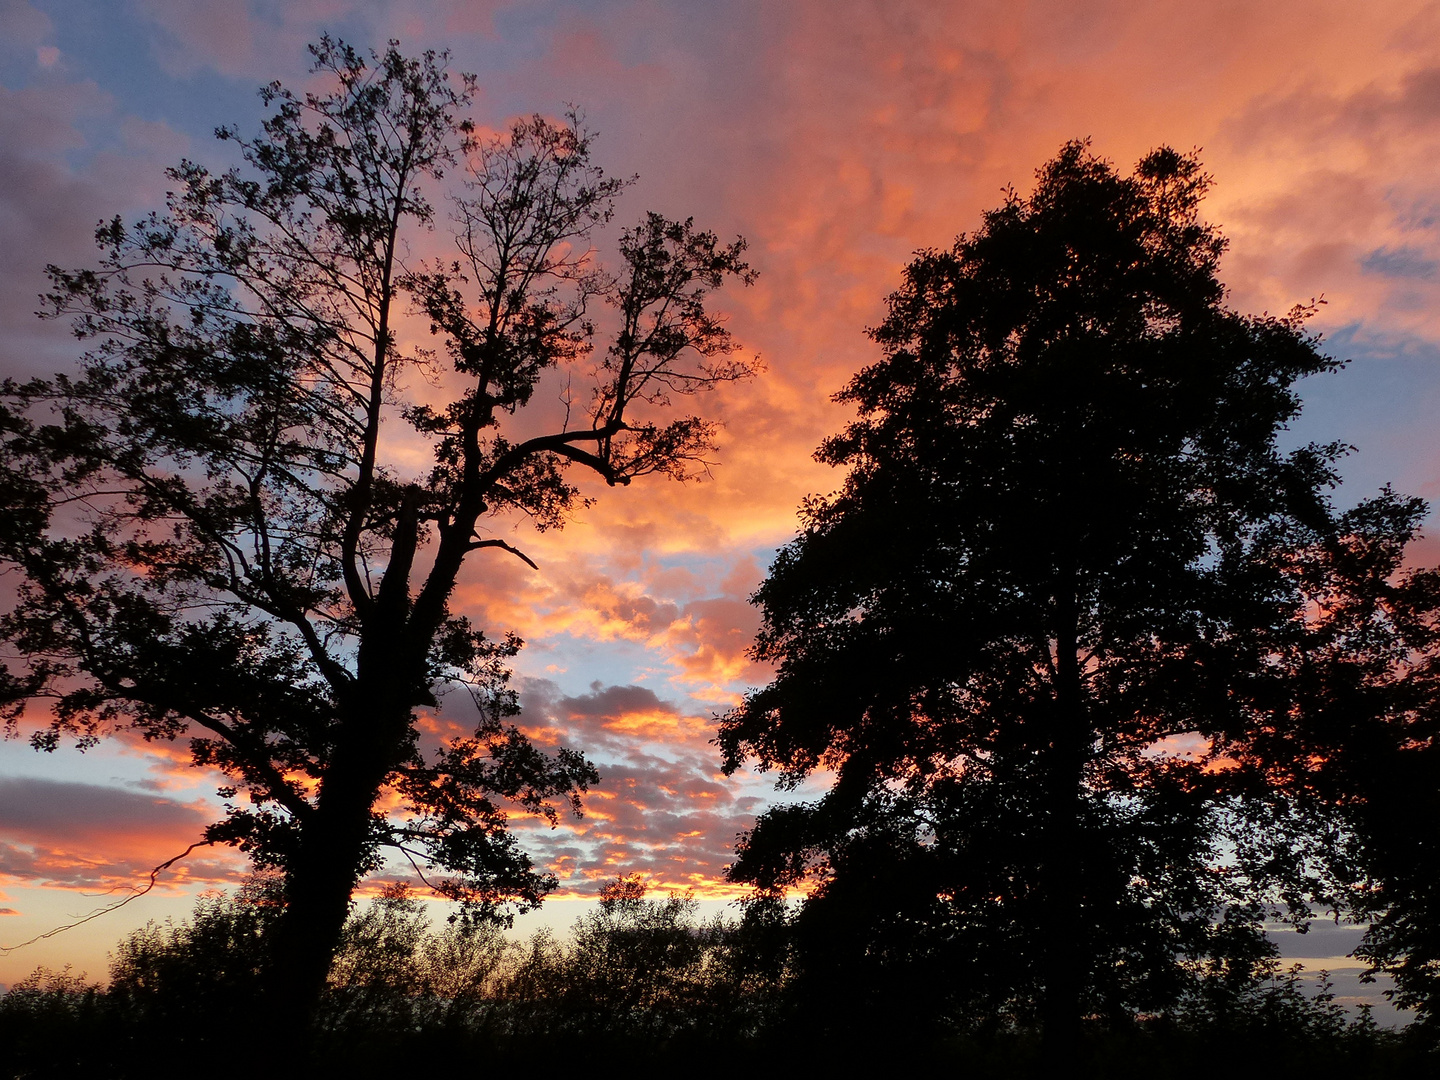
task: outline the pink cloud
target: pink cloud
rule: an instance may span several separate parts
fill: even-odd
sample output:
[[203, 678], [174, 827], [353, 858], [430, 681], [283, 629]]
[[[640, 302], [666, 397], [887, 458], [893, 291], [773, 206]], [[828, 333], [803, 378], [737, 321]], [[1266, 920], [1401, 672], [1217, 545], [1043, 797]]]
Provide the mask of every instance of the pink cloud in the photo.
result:
[[541, 743], [584, 747], [601, 774], [601, 781], [583, 798], [584, 817], [564, 819], [554, 831], [535, 819], [515, 821], [527, 849], [562, 880], [562, 895], [591, 895], [618, 873], [640, 872], [665, 887], [694, 888], [706, 895], [729, 895], [735, 891], [721, 881], [736, 836], [749, 826], [761, 801], [753, 777], [726, 778], [719, 774], [711, 715], [692, 712], [662, 698], [648, 687], [594, 685], [587, 694], [566, 696], [549, 681], [529, 679], [522, 686], [522, 727]]
[[[214, 815], [210, 807], [106, 786], [18, 777], [0, 778], [0, 876], [14, 883], [93, 891], [137, 887], [148, 881], [150, 869], [194, 844]], [[241, 861], [226, 852], [203, 850], [165, 875], [167, 884], [236, 880]]]

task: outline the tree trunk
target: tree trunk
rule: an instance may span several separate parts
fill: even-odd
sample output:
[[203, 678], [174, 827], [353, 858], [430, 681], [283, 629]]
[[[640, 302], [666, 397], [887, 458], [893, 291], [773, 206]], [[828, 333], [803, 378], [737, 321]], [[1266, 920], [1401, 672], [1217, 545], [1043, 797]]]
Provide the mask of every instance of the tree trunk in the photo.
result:
[[1082, 925], [1081, 786], [1089, 729], [1084, 706], [1078, 657], [1077, 606], [1073, 589], [1057, 599], [1056, 672], [1054, 706], [1045, 773], [1045, 809], [1042, 839], [1041, 979], [1043, 985], [1041, 1015], [1044, 1058], [1062, 1076], [1073, 1067], [1081, 1033], [1082, 1004], [1086, 959], [1080, 940]]
[[[396, 739], [390, 736], [396, 726], [373, 714], [343, 727], [348, 734], [336, 749], [311, 816], [302, 825], [299, 846], [288, 868], [285, 881], [285, 910], [279, 923], [266, 988], [279, 1043], [288, 1061], [303, 1062], [309, 1057], [315, 1023], [332, 960], [339, 944], [366, 851], [371, 812], [387, 772], [392, 767]], [[408, 720], [408, 707], [401, 714]]]

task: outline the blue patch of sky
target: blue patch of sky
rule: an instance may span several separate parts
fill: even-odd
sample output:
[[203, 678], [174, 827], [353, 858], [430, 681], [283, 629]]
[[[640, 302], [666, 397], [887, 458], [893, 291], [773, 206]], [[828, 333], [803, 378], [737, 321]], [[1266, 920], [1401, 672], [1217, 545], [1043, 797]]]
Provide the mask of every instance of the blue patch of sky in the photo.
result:
[[556, 684], [563, 693], [572, 696], [588, 693], [595, 682], [605, 685], [644, 685], [666, 699], [676, 699], [680, 695], [670, 694], [665, 672], [656, 671], [655, 658], [642, 643], [623, 640], [598, 641], [566, 632], [548, 636], [542, 641], [529, 641], [514, 662], [515, 669], [520, 674], [548, 680]]
[[[166, 797], [183, 800], [214, 796], [214, 786], [209, 773], [196, 771], [191, 778], [182, 773], [165, 777], [162, 791], [158, 791], [154, 766], [158, 761], [142, 752], [126, 752], [117, 741], [106, 740], [82, 753], [74, 748], [73, 742], [66, 740], [53, 752], [36, 751], [25, 739], [0, 740], [0, 778], [5, 776], [130, 788], [134, 790], [153, 791]], [[182, 740], [180, 746], [187, 745], [188, 740]]]
[[[161, 57], [183, 55], [183, 46], [160, 21], [146, 17], [129, 4], [71, 0], [34, 0], [35, 6], [49, 16], [54, 30], [45, 43], [60, 48], [65, 78], [92, 81], [116, 100], [116, 111], [76, 119], [85, 144], [67, 152], [68, 165], [80, 172], [98, 152], [123, 149], [125, 136], [116, 114], [164, 124], [192, 138], [191, 156], [212, 167], [226, 167], [233, 158], [209, 138], [217, 124], [235, 125], [244, 133], [255, 131], [266, 112], [257, 95], [258, 86], [275, 78], [293, 87], [302, 80], [310, 59], [302, 49], [261, 57], [266, 70], [238, 75], [224, 75], [203, 58], [179, 75]], [[431, 40], [404, 39], [400, 46], [409, 53], [428, 47], [455, 51], [451, 69], [476, 72], [482, 91], [476, 118], [490, 124], [534, 110], [551, 113], [563, 107], [565, 77], [555, 99], [536, 100], [533, 85], [510, 78], [532, 68], [551, 50], [556, 33], [584, 25], [607, 26], [607, 11], [630, 9], [618, 0], [558, 0], [548, 3], [511, 5], [494, 13], [492, 34], [466, 34], [449, 40], [439, 30]], [[726, 4], [717, 10], [701, 9], [669, 13], [655, 28], [668, 41], [677, 39], [670, 24], [679, 20], [691, 29], [678, 39], [704, 41], [707, 55], [738, 53]], [[317, 21], [312, 38], [324, 32], [364, 48], [382, 48], [394, 14], [377, 0], [343, 16]], [[0, 54], [0, 83], [15, 89], [54, 80], [55, 73], [39, 67], [33, 47]], [[624, 64], [653, 60], [658, 44], [643, 32], [612, 42]], [[247, 4], [251, 23], [281, 25], [284, 0], [261, 0]]]
[[[277, 79], [293, 87], [302, 81], [311, 63], [305, 50], [263, 57], [267, 70], [237, 75], [223, 74], [202, 57], [185, 73], [174, 74], [161, 59], [162, 51], [179, 55], [183, 47], [161, 23], [140, 17], [127, 4], [97, 4], [90, 0], [40, 0], [35, 5], [51, 17], [54, 30], [48, 43], [60, 48], [65, 74], [74, 79], [91, 80], [115, 98], [122, 114], [165, 124], [195, 139], [194, 155], [209, 165], [213, 159], [210, 137], [217, 124], [234, 125], [244, 133], [255, 131], [267, 111], [257, 95], [261, 85]], [[502, 34], [502, 40], [465, 39], [466, 62], [454, 64], [458, 68], [502, 69], [517, 66], [542, 55], [549, 42], [539, 35], [531, 46], [515, 36]], [[376, 10], [326, 20], [311, 37], [317, 38], [323, 32], [367, 49], [385, 45], [375, 25], [383, 7], [375, 4]], [[79, 120], [86, 144], [70, 154], [71, 167], [81, 168], [94, 153], [119, 148], [123, 137], [111, 115]], [[33, 49], [9, 56], [0, 68], [0, 81], [15, 89], [53, 77], [36, 64]], [[279, 4], [251, 4], [252, 22], [279, 24]], [[444, 43], [402, 42], [407, 51]]]
[[1338, 464], [1343, 482], [1336, 502], [1343, 507], [1375, 494], [1387, 482], [1398, 491], [1435, 501], [1440, 498], [1440, 430], [1434, 419], [1440, 412], [1440, 345], [1412, 338], [1400, 340], [1379, 338], [1359, 323], [1328, 331], [1321, 346], [1330, 355], [1348, 362], [1340, 371], [1308, 377], [1296, 385], [1303, 402], [1302, 413], [1290, 424], [1281, 444], [1287, 448], [1340, 441], [1356, 448]]
[[[136, 19], [125, 4], [97, 4], [83, 0], [53, 0], [37, 5], [51, 17], [54, 27], [52, 43], [59, 48], [66, 73], [73, 79], [93, 79], [101, 89], [117, 98], [122, 112], [152, 122], [160, 122], [195, 137], [208, 136], [219, 122], [258, 121], [261, 113], [254, 80], [227, 77], [201, 64], [190, 75], [178, 79], [164, 69], [156, 53], [156, 40], [161, 31], [152, 24]], [[86, 118], [78, 123], [87, 140], [84, 147], [72, 153], [71, 166], [80, 166], [94, 153], [119, 147], [123, 136], [110, 116]], [[5, 82], [12, 86], [38, 81], [44, 75], [32, 62], [27, 65], [14, 64], [5, 73]]]
[[721, 553], [685, 552], [647, 553], [642, 557], [641, 566], [628, 576], [630, 580], [642, 581], [657, 571], [684, 571], [694, 576], [695, 587], [690, 590], [671, 590], [664, 597], [681, 603], [719, 596], [721, 583], [744, 558], [752, 558], [759, 567], [768, 570], [779, 549], [774, 545], [761, 545], [744, 551], [727, 550]]
[[[639, 641], [615, 639], [601, 641], [564, 632], [529, 641], [513, 663], [518, 673], [552, 681], [570, 695], [587, 693], [595, 681], [607, 685], [644, 685], [666, 700], [690, 709], [695, 705], [683, 685], [670, 683], [671, 677], [680, 674], [680, 669], [657, 663], [656, 654]], [[763, 545], [738, 554], [711, 555], [699, 553], [648, 554], [627, 579], [642, 582], [657, 569], [690, 571], [696, 584], [692, 590], [670, 589], [652, 597], [658, 602], [674, 602], [681, 610], [686, 603], [720, 596], [720, 582], [731, 573], [739, 559], [750, 556], [763, 571], [768, 571], [778, 551], [774, 545]]]

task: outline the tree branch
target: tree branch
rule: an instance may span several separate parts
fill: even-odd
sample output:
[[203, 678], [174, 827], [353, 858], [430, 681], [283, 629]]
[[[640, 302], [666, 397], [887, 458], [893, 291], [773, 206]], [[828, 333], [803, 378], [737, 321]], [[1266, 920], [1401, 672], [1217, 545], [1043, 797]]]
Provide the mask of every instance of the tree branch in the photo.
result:
[[523, 552], [506, 542], [498, 539], [481, 540], [473, 541], [468, 545], [467, 550], [471, 551], [489, 548], [498, 548], [506, 551], [514, 555], [533, 569], [538, 570], [538, 565]]
[[157, 884], [159, 874], [187, 856], [197, 848], [214, 845], [215, 841], [203, 840], [192, 844], [179, 854], [155, 866], [149, 873], [149, 882], [143, 886], [133, 887], [130, 895], [114, 903], [102, 907], [81, 918], [37, 935], [28, 940], [12, 946], [0, 946], [0, 954], [8, 954], [82, 925], [121, 908], [152, 890]]

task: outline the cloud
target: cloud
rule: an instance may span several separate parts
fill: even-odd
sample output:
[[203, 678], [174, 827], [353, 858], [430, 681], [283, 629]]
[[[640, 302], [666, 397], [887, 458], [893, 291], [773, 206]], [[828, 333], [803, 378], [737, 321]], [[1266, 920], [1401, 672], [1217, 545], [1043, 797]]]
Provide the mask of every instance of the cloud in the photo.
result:
[[604, 685], [596, 681], [586, 695], [566, 695], [550, 680], [535, 678], [521, 679], [521, 712], [517, 723], [531, 738], [547, 746], [566, 745], [589, 753], [602, 752], [624, 755], [655, 743], [677, 749], [702, 737], [708, 738], [708, 718], [685, 714], [675, 703], [663, 700], [651, 688], [634, 685]]
[[[18, 51], [24, 49], [44, 50], [43, 41], [54, 32], [54, 24], [50, 16], [24, 0], [3, 0], [0, 4], [0, 40], [7, 51]], [[38, 56], [39, 61], [44, 64], [43, 56]]]
[[360, 5], [339, 0], [290, 0], [277, 4], [247, 0], [137, 0], [136, 11], [149, 20], [153, 30], [152, 53], [169, 75], [186, 78], [205, 66], [227, 75], [265, 77], [264, 66], [279, 64], [292, 67], [304, 57], [304, 46], [329, 24], [342, 21]]
[[[583, 822], [554, 831], [526, 823], [527, 837], [577, 890], [594, 876], [629, 869], [716, 882], [732, 839], [767, 792], [759, 778], [716, 779], [712, 716], [769, 675], [745, 657], [760, 616], [747, 602], [775, 548], [793, 536], [800, 499], [836, 489], [842, 478], [810, 455], [853, 416], [831, 396], [879, 351], [866, 337], [911, 255], [974, 228], [1010, 184], [1023, 193], [1065, 139], [1090, 136], [1094, 150], [1126, 168], [1157, 144], [1197, 147], [1216, 182], [1206, 210], [1232, 240], [1222, 271], [1237, 309], [1282, 311], [1322, 293], [1328, 302], [1312, 325], [1350, 353], [1365, 356], [1318, 436], [1380, 447], [1378, 472], [1409, 469], [1415, 490], [1440, 490], [1427, 404], [1440, 332], [1440, 192], [1432, 166], [1440, 149], [1440, 8], [1417, 0], [1368, 5], [1332, 0], [1197, 5], [1184, 0], [936, 4], [927, 0], [559, 4], [332, 0], [140, 0], [117, 16], [150, 40], [161, 67], [144, 103], [74, 73], [104, 70], [29, 3], [0, 4], [0, 38], [25, 77], [0, 88], [0, 358], [8, 375], [53, 369], [74, 356], [65, 328], [32, 319], [44, 261], [80, 266], [94, 259], [89, 234], [100, 217], [153, 205], [165, 188], [161, 170], [230, 115], [179, 131], [160, 119], [203, 69], [244, 85], [280, 77], [305, 86], [306, 44], [326, 27], [360, 44], [452, 47], [455, 68], [481, 72], [477, 121], [500, 130], [510, 116], [580, 104], [600, 134], [596, 154], [615, 176], [641, 175], [621, 200], [617, 225], [650, 207], [748, 241], [759, 283], [716, 297], [745, 353], [765, 359], [765, 375], [686, 404], [723, 423], [713, 476], [687, 485], [649, 477], [620, 490], [581, 480], [596, 503], [565, 530], [536, 536], [524, 521], [485, 522], [537, 560], [539, 573], [504, 553], [480, 553], [451, 600], [487, 630], [522, 634], [522, 724], [538, 741], [588, 750], [606, 775]], [[196, 781], [183, 744], [133, 747], [158, 756], [153, 781], [171, 794]], [[462, 694], [422, 720], [428, 746], [469, 726]], [[404, 469], [423, 468], [423, 447], [398, 445]], [[19, 860], [52, 849], [7, 838]], [[1398, 402], [1418, 412], [1410, 427], [1397, 427]], [[142, 843], [165, 857], [158, 823]], [[84, 849], [81, 830], [53, 850]]]
[[641, 754], [627, 760], [597, 761], [603, 782], [584, 799], [584, 816], [551, 831], [529, 822], [518, 827], [524, 845], [538, 856], [537, 860], [561, 876], [564, 893], [593, 894], [606, 881], [620, 874], [641, 872], [664, 886], [696, 889], [703, 894], [723, 895], [735, 891], [722, 884], [723, 870], [732, 857], [733, 839], [753, 823], [753, 802], [745, 802], [729, 783], [718, 781], [697, 760], [672, 761]]
[[1429, 280], [1433, 278], [1440, 264], [1419, 249], [1404, 247], [1393, 249], [1381, 246], [1367, 255], [1360, 262], [1361, 269], [1365, 272], [1393, 278], [1407, 278], [1419, 280]]
[[1331, 303], [1319, 321], [1332, 326], [1363, 325], [1392, 339], [1411, 335], [1440, 342], [1440, 320], [1434, 312], [1440, 289], [1432, 268], [1440, 263], [1440, 236], [1432, 163], [1440, 147], [1440, 57], [1395, 42], [1384, 64], [1352, 75], [1353, 61], [1336, 79], [1310, 77], [1255, 97], [1219, 126], [1233, 166], [1230, 190], [1217, 190], [1233, 245], [1227, 265], [1242, 300], [1273, 307], [1323, 293]]
[[562, 895], [591, 895], [617, 874], [639, 872], [659, 886], [696, 889], [701, 895], [733, 895], [739, 890], [722, 882], [737, 836], [752, 825], [755, 813], [766, 802], [767, 783], [746, 772], [728, 778], [720, 773], [718, 754], [713, 745], [713, 715], [694, 712], [644, 686], [593, 684], [587, 693], [567, 695], [547, 679], [523, 680], [521, 726], [542, 745], [568, 745], [586, 751], [602, 778], [583, 799], [584, 816], [564, 819], [554, 831], [534, 819], [516, 820], [516, 828], [528, 850], [561, 879]]
[[304, 47], [325, 31], [360, 45], [382, 46], [392, 36], [410, 44], [475, 36], [483, 39], [494, 35], [493, 13], [497, 5], [483, 0], [436, 0], [432, 2], [377, 5], [359, 0], [137, 0], [136, 9], [149, 23], [153, 32], [152, 48], [155, 56], [169, 74], [185, 78], [204, 66], [230, 76], [249, 76], [268, 81], [277, 75], [276, 64], [294, 66], [304, 55]]
[[[97, 890], [143, 885], [151, 868], [194, 843], [215, 815], [210, 807], [101, 785], [21, 777], [0, 777], [0, 877], [19, 883], [43, 884], [49, 887]], [[235, 880], [238, 864], [230, 855], [205, 852], [178, 865], [168, 876], [169, 880], [190, 882]]]
[[[44, 265], [81, 266], [96, 262], [94, 233], [97, 222], [155, 205], [163, 196], [164, 168], [182, 154], [189, 140], [161, 123], [142, 121], [119, 113], [113, 98], [91, 81], [38, 85], [16, 90], [0, 85], [0, 321], [7, 329], [0, 347], [0, 369], [9, 376], [47, 373], [72, 364], [76, 345], [66, 322], [43, 322], [36, 317], [40, 294], [49, 288]], [[85, 165], [76, 167], [69, 156], [90, 147], [90, 134], [97, 125], [108, 129], [112, 148], [85, 155]]]
[[746, 654], [760, 623], [758, 612], [747, 601], [763, 574], [753, 552], [707, 548], [673, 553], [632, 545], [629, 537], [616, 538], [599, 525], [588, 525], [579, 535], [544, 536], [528, 546], [541, 568], [531, 572], [513, 560], [472, 563], [455, 595], [456, 604], [491, 631], [514, 630], [530, 645], [519, 661], [526, 671], [531, 658], [568, 640], [639, 647], [655, 661], [652, 671], [700, 701], [729, 705], [743, 687], [765, 681], [767, 670], [751, 662]]

